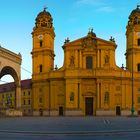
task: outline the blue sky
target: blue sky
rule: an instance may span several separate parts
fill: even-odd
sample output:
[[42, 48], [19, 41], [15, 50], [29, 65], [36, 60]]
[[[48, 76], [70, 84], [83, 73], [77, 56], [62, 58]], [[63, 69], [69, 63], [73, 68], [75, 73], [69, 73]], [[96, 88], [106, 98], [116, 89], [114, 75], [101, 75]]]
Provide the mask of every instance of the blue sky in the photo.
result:
[[[31, 56], [30, 52], [32, 51], [32, 38], [31, 33], [34, 26], [36, 15], [43, 10], [44, 6], [48, 7], [48, 11], [52, 14], [55, 31], [56, 35], [55, 42], [55, 52], [56, 56], [55, 58], [55, 62], [60, 68], [63, 64], [63, 51], [62, 47], [64, 40], [68, 37], [73, 40], [80, 38], [87, 35], [88, 30], [92, 27], [97, 36], [98, 37], [109, 41], [110, 36], [114, 37], [118, 46], [116, 50], [116, 62], [118, 66], [121, 66], [123, 62], [125, 65], [125, 58], [124, 54], [126, 50], [126, 43], [125, 34], [128, 17], [132, 10], [136, 8], [137, 4], [140, 3], [140, 0], [80, 0], [0, 0], [0, 42], [1, 46], [12, 51], [16, 53], [22, 53], [22, 64], [21, 75], [21, 79], [31, 78], [31, 73], [25, 71], [24, 69], [28, 70], [28, 71], [32, 72], [32, 65]], [[9, 82], [9, 79], [4, 76], [1, 80]]]

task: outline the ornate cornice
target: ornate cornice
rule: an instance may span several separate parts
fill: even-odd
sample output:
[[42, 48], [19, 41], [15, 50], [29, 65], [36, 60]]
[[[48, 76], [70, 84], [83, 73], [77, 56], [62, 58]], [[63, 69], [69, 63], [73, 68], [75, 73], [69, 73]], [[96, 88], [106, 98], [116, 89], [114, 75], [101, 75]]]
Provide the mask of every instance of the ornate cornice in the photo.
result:
[[21, 65], [22, 57], [20, 53], [18, 54], [17, 54], [6, 49], [0, 46], [0, 56], [4, 57], [5, 58], [15, 62]]

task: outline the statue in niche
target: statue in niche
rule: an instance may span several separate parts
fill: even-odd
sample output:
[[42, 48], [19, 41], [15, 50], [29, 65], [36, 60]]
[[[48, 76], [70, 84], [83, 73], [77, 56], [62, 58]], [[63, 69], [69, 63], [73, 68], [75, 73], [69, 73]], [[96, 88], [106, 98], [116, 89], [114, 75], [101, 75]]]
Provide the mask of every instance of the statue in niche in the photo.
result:
[[75, 59], [74, 56], [71, 56], [70, 59], [70, 66], [74, 66], [75, 65], [74, 60]]
[[74, 101], [74, 92], [71, 92], [70, 97], [70, 101]]
[[105, 64], [109, 64], [109, 56], [107, 54], [105, 57]]

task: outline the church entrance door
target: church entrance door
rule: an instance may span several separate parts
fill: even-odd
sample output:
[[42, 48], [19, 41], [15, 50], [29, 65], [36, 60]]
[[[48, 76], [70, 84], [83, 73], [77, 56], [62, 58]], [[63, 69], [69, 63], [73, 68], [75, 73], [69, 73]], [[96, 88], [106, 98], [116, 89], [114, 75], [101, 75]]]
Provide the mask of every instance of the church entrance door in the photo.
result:
[[85, 115], [91, 116], [92, 114], [93, 116], [93, 98], [92, 97], [89, 97], [85, 98]]

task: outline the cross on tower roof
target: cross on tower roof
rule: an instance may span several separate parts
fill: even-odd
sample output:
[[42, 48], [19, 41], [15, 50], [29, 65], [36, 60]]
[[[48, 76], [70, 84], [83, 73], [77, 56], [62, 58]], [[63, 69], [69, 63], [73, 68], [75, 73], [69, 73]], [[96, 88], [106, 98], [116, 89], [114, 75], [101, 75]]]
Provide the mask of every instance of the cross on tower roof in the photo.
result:
[[137, 8], [140, 9], [140, 4], [137, 4]]
[[44, 6], [44, 11], [47, 11], [45, 10], [49, 7]]

